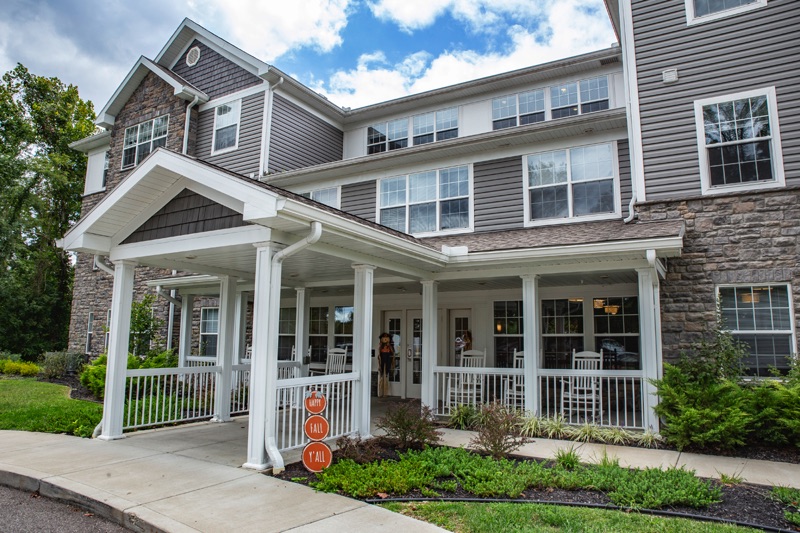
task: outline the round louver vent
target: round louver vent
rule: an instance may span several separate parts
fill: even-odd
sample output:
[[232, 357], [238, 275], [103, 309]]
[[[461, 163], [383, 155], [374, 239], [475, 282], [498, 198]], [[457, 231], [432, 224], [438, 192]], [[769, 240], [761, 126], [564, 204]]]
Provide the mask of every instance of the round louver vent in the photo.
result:
[[186, 56], [186, 66], [194, 66], [198, 61], [200, 57], [200, 51], [199, 47], [195, 46], [189, 50]]

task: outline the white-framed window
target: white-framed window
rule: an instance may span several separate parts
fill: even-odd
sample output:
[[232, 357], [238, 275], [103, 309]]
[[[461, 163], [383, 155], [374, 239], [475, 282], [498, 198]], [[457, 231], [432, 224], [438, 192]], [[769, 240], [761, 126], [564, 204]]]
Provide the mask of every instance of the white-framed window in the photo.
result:
[[337, 209], [340, 208], [340, 191], [339, 187], [331, 187], [329, 188], [319, 189], [300, 194], [305, 197]]
[[371, 154], [394, 150], [408, 146], [408, 132], [409, 118], [403, 118], [379, 123], [368, 126], [367, 153]]
[[584, 300], [580, 298], [562, 298], [558, 299], [541, 299], [542, 348], [544, 359], [544, 368], [571, 368], [571, 355], [573, 351], [579, 352], [584, 350]]
[[531, 91], [503, 96], [492, 100], [492, 129], [496, 130], [545, 121], [545, 92], [543, 88]]
[[412, 119], [413, 125], [413, 136], [412, 140], [414, 146], [458, 137], [458, 107], [454, 107], [446, 109], [414, 116]]
[[87, 327], [87, 332], [85, 348], [85, 353], [87, 354], [91, 353], [91, 348], [93, 332], [94, 314], [93, 312], [90, 312], [88, 316]]
[[125, 130], [121, 169], [126, 169], [131, 168], [137, 165], [142, 161], [154, 150], [158, 147], [166, 146], [169, 119], [169, 115], [163, 115], [152, 120], [130, 127]]
[[702, 192], [706, 195], [758, 188], [781, 187], [785, 184], [781, 143], [778, 120], [775, 87], [753, 90], [694, 101]]
[[103, 167], [102, 180], [101, 185], [104, 190], [106, 186], [109, 170], [109, 154], [107, 150], [104, 154], [104, 162]]
[[296, 319], [296, 308], [280, 308], [279, 315], [279, 328], [278, 333], [279, 337], [278, 356], [278, 360], [290, 360], [292, 355], [292, 349], [295, 345]]
[[608, 296], [600, 297], [594, 296], [592, 301], [594, 344], [594, 351], [603, 353], [603, 366], [607, 369], [636, 370], [641, 369], [640, 346], [640, 328], [638, 296]]
[[212, 146], [212, 154], [234, 150], [238, 147], [238, 137], [241, 107], [241, 100], [237, 100], [218, 105], [215, 109], [214, 114], [215, 119]]
[[199, 355], [204, 356], [217, 356], [219, 325], [219, 307], [201, 307], [200, 328], [200, 336]]
[[526, 225], [534, 225], [558, 223], [568, 219], [588, 220], [610, 218], [620, 215], [618, 164], [615, 155], [615, 142], [545, 152], [526, 156], [523, 160], [523, 174], [525, 193], [524, 204]]
[[354, 307], [350, 306], [334, 306], [334, 347], [347, 350], [348, 356], [352, 356], [353, 342], [353, 333]]
[[609, 109], [609, 100], [608, 77], [604, 75], [576, 82], [572, 82], [550, 87], [550, 107], [551, 118], [555, 119]]
[[783, 374], [788, 372], [790, 359], [795, 352], [795, 342], [792, 290], [790, 284], [765, 284], [763, 285], [723, 285], [717, 287], [718, 298], [724, 327], [732, 332], [735, 338], [748, 346], [750, 352], [744, 363], [744, 370], [747, 375], [768, 376], [774, 369]]
[[768, 0], [685, 0], [687, 19], [687, 24], [690, 25], [713, 21], [766, 6]]
[[459, 166], [382, 179], [378, 183], [379, 224], [410, 234], [421, 234], [469, 229], [472, 225], [469, 166]]
[[326, 363], [327, 354], [329, 325], [329, 307], [311, 307], [309, 314], [309, 345], [311, 349], [311, 363]]
[[523, 335], [523, 318], [524, 312], [523, 301], [514, 301], [493, 301], [493, 307], [495, 360], [497, 367], [510, 368], [514, 366], [513, 356], [515, 351], [524, 352]]

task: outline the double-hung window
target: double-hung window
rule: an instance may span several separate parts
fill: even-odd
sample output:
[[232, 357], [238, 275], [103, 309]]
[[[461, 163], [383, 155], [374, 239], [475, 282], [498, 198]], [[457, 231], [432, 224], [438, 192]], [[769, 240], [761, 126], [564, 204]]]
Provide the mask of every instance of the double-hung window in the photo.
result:
[[101, 185], [104, 190], [106, 188], [109, 169], [109, 154], [107, 150], [104, 154], [104, 160], [102, 177], [102, 181]]
[[523, 352], [523, 301], [495, 301], [493, 306], [494, 324], [494, 341], [496, 362], [498, 367], [514, 367], [513, 355], [515, 351]]
[[418, 234], [470, 228], [471, 223], [469, 170], [467, 166], [460, 166], [395, 177], [381, 180], [379, 186], [380, 224], [409, 234]]
[[219, 324], [219, 308], [215, 307], [207, 307], [201, 309], [200, 328], [200, 338], [199, 355], [204, 356], [217, 356]]
[[687, 21], [689, 25], [720, 19], [767, 5], [767, 0], [685, 0], [686, 4]]
[[609, 102], [608, 79], [605, 75], [577, 82], [573, 82], [551, 87], [550, 91], [551, 117], [555, 119], [608, 109]]
[[543, 89], [536, 90], [492, 99], [492, 125], [494, 130], [545, 121], [545, 94]]
[[526, 189], [525, 205], [526, 215], [526, 224], [531, 225], [556, 221], [569, 218], [607, 218], [618, 213], [617, 190], [617, 175], [612, 143], [601, 144], [567, 149], [530, 155], [525, 158], [524, 170]]
[[164, 115], [151, 120], [125, 129], [122, 162], [122, 170], [131, 168], [137, 165], [142, 161], [154, 150], [158, 147], [162, 147], [166, 145], [169, 117], [168, 115]]
[[718, 286], [718, 293], [724, 327], [732, 332], [735, 338], [748, 346], [749, 354], [744, 363], [745, 373], [749, 375], [768, 376], [773, 368], [784, 374], [788, 372], [790, 359], [794, 351], [795, 345], [792, 310], [791, 286], [785, 284], [770, 284], [751, 286]]
[[740, 189], [783, 186], [784, 182], [782, 155], [778, 125], [775, 87], [695, 101], [695, 111], [701, 179], [703, 193], [711, 194]]
[[404, 118], [395, 120], [371, 125], [368, 129], [367, 152], [371, 154], [394, 150], [408, 146], [408, 118]]
[[213, 138], [213, 148], [212, 153], [236, 149], [238, 145], [238, 135], [240, 119], [241, 103], [241, 99], [236, 101], [225, 103], [220, 105], [215, 108], [215, 118]]
[[419, 145], [458, 137], [458, 108], [454, 107], [438, 111], [422, 114], [413, 117], [413, 145]]
[[301, 195], [321, 203], [338, 209], [340, 204], [339, 195], [339, 187], [330, 187], [332, 188], [318, 189], [306, 193], [302, 193]]
[[325, 363], [327, 355], [329, 323], [329, 312], [328, 307], [311, 307], [309, 317], [309, 344], [311, 351], [311, 362], [316, 363]]
[[295, 345], [296, 319], [296, 308], [280, 308], [279, 315], [278, 342], [278, 360], [291, 360], [292, 356], [292, 350]]

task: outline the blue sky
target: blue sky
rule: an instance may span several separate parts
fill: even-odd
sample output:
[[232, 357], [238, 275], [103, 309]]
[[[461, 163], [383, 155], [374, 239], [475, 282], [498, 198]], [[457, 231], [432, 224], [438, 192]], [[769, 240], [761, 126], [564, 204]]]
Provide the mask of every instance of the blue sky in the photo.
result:
[[35, 74], [60, 77], [64, 82], [77, 85], [83, 98], [93, 100], [96, 110], [102, 108], [139, 56], [155, 57], [185, 16], [190, 18], [237, 46], [297, 78], [341, 106], [356, 107], [612, 46], [615, 39], [602, 0], [140, 0], [133, 3], [92, 0], [6, 0], [0, 25], [0, 69], [4, 73], [20, 61]]

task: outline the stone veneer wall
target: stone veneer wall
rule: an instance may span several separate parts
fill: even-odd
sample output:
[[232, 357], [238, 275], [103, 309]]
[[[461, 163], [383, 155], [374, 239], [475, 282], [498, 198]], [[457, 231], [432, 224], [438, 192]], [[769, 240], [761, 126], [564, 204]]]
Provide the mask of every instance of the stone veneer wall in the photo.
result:
[[[109, 153], [109, 170], [106, 191], [83, 197], [82, 216], [95, 206], [101, 199], [135, 169], [120, 170], [125, 129], [129, 127], [165, 114], [169, 114], [168, 134], [166, 148], [176, 152], [182, 152], [185, 119], [186, 101], [175, 96], [173, 88], [152, 72], [145, 77], [116, 117], [111, 133]], [[78, 254], [75, 271], [69, 342], [69, 350], [84, 352], [85, 347], [89, 312], [94, 312], [93, 335], [90, 355], [97, 356], [105, 351], [104, 340], [107, 317], [107, 311], [110, 307], [114, 277], [100, 270], [93, 270], [93, 256]], [[139, 301], [148, 290], [142, 282], [155, 277], [163, 277], [172, 274], [169, 270], [141, 267], [136, 270], [135, 287], [135, 298]], [[166, 322], [162, 334], [166, 338], [169, 303], [162, 298], [157, 298], [154, 314]], [[196, 132], [196, 110], [194, 110], [190, 127], [190, 154], [193, 147], [192, 139]], [[180, 311], [176, 310], [175, 321], [179, 320]]]
[[683, 350], [701, 337], [704, 330], [715, 319], [716, 295], [715, 286], [723, 284], [742, 284], [791, 283], [795, 314], [795, 332], [800, 309], [800, 188], [782, 189], [714, 197], [708, 196], [665, 202], [646, 202], [637, 206], [640, 220], [684, 219], [686, 226], [683, 252], [680, 257], [667, 259], [667, 275], [661, 286], [662, 334], [664, 361], [675, 360]]

